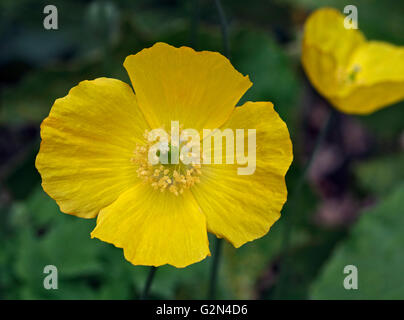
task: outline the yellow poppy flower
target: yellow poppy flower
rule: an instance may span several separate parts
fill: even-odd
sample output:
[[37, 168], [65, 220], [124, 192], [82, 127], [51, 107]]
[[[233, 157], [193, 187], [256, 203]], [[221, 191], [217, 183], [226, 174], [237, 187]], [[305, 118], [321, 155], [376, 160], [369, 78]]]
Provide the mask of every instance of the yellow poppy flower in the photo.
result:
[[[166, 263], [180, 268], [199, 261], [210, 255], [207, 231], [226, 239], [236, 247], [265, 235], [280, 215], [280, 211], [288, 195], [284, 177], [292, 161], [292, 147], [287, 127], [269, 102], [249, 102], [235, 109], [236, 103], [251, 85], [250, 79], [236, 71], [228, 60], [220, 54], [206, 51], [197, 52], [187, 47], [176, 48], [164, 43], [157, 44], [125, 59], [124, 65], [130, 77], [135, 93], [128, 84], [115, 79], [101, 78], [83, 82], [71, 89], [67, 96], [56, 100], [48, 116], [41, 125], [42, 144], [35, 164], [41, 175], [43, 188], [58, 204], [62, 212], [85, 218], [98, 218], [91, 236], [123, 248], [126, 259], [135, 265], [149, 265], [158, 266]], [[152, 129], [169, 128], [171, 120], [179, 121], [184, 128], [205, 129], [256, 129], [256, 169], [253, 175], [238, 175], [238, 164], [206, 164], [186, 166], [183, 162], [177, 166], [157, 164], [150, 171], [146, 164], [147, 158], [145, 133]], [[244, 139], [248, 139], [248, 131], [244, 130]]]
[[343, 112], [353, 114], [368, 114], [377, 110], [404, 99], [404, 48], [380, 41], [367, 41], [362, 33], [356, 29], [345, 29], [344, 24], [345, 16], [335, 9], [329, 8], [324, 8], [316, 11], [306, 21], [304, 33], [302, 52], [302, 63], [305, 71], [314, 87], [338, 109]]

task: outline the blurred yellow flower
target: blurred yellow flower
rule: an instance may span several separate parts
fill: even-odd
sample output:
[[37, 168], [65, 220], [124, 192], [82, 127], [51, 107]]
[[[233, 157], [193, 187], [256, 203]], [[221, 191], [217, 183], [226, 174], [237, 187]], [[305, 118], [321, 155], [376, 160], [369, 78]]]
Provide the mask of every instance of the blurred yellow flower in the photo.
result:
[[404, 99], [404, 48], [380, 41], [367, 41], [362, 33], [355, 29], [344, 29], [344, 16], [337, 10], [330, 8], [324, 8], [316, 11], [306, 20], [303, 42], [302, 63], [306, 73], [313, 86], [338, 109], [343, 112], [353, 114], [368, 114], [386, 106]]
[[[265, 235], [280, 215], [280, 211], [288, 196], [284, 177], [292, 160], [292, 147], [287, 127], [269, 102], [249, 102], [235, 109], [236, 103], [251, 85], [249, 79], [237, 72], [226, 58], [216, 52], [198, 52], [186, 47], [177, 48], [159, 42], [152, 47], [127, 57], [124, 63], [134, 89], [119, 80], [103, 78], [83, 82], [71, 89], [67, 96], [56, 100], [49, 115], [41, 125], [42, 144], [35, 164], [41, 175], [43, 188], [58, 204], [62, 212], [85, 218], [97, 217], [97, 224], [91, 235], [124, 249], [125, 259], [136, 265], [172, 265], [180, 268], [199, 261], [210, 255], [207, 231], [226, 239], [236, 247]], [[256, 129], [256, 169], [253, 175], [238, 175], [236, 164], [206, 164], [187, 166], [181, 163], [177, 166], [159, 164], [151, 171], [145, 168], [145, 131], [158, 128], [169, 128], [172, 120], [178, 121], [186, 128], [193, 128], [198, 131], [211, 128]]]

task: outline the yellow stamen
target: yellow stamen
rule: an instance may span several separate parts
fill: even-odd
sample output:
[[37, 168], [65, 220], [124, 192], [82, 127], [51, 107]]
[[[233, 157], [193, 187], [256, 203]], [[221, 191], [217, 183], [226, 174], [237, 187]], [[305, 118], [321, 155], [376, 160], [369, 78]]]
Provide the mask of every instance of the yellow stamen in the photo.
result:
[[191, 188], [195, 184], [200, 182], [199, 176], [202, 176], [201, 165], [193, 163], [186, 165], [181, 161], [177, 164], [164, 164], [158, 163], [154, 165], [148, 161], [148, 156], [149, 148], [156, 142], [148, 142], [147, 138], [148, 138], [149, 131], [144, 132], [145, 143], [141, 145], [137, 145], [135, 148], [133, 157], [130, 159], [133, 164], [137, 166], [136, 172], [137, 172], [139, 178], [146, 183], [150, 184], [152, 188], [161, 192], [165, 192], [167, 190], [177, 196], [183, 193], [185, 189]]

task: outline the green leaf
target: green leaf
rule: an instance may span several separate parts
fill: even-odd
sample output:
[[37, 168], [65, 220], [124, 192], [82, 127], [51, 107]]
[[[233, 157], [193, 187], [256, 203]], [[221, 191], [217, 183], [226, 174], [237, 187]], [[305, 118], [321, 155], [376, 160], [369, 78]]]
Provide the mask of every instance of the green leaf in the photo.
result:
[[259, 32], [247, 30], [243, 30], [236, 35], [232, 42], [232, 60], [237, 70], [244, 74], [249, 75], [253, 85], [243, 97], [239, 104], [249, 101], [271, 101], [282, 118], [288, 125], [293, 115], [297, 115], [296, 109], [296, 105], [300, 92], [300, 85], [295, 74], [291, 60], [273, 39], [263, 32]]
[[389, 192], [404, 180], [404, 153], [400, 154], [380, 157], [366, 162], [360, 163], [355, 170], [356, 176], [360, 186], [364, 189], [378, 195], [382, 195]]
[[358, 116], [356, 117], [371, 133], [377, 140], [380, 146], [384, 148], [394, 147], [396, 137], [400, 135], [403, 129], [403, 124], [402, 120], [404, 117], [404, 102], [400, 102], [382, 109], [376, 112], [366, 116]]
[[[18, 232], [13, 239], [9, 240], [8, 244], [13, 243], [15, 257], [14, 266], [14, 272], [21, 287], [21, 298], [34, 299], [53, 298], [73, 298], [73, 287], [76, 279], [98, 276], [104, 271], [99, 255], [102, 245], [99, 241], [90, 239], [90, 233], [95, 224], [94, 220], [79, 219], [70, 215], [61, 214], [53, 199], [49, 198], [39, 186], [26, 202], [15, 203], [10, 212], [10, 223]], [[53, 265], [57, 266], [60, 281], [58, 290], [45, 290], [43, 286], [43, 280], [46, 275], [43, 272], [45, 265]], [[87, 291], [78, 289], [87, 285], [86, 281], [77, 281], [77, 294], [74, 298], [91, 298], [95, 296], [90, 285]], [[66, 292], [72, 288], [71, 292]]]
[[[350, 235], [336, 250], [324, 268], [320, 276], [311, 287], [311, 298], [316, 299], [404, 299], [404, 287], [402, 279], [404, 260], [402, 249], [404, 241], [404, 234], [402, 228], [404, 224], [404, 184], [401, 184], [398, 188], [375, 207], [364, 211], [359, 221], [353, 228]], [[358, 290], [346, 290], [343, 285], [343, 280], [347, 275], [343, 273], [344, 267], [348, 265], [355, 265], [358, 270]]]

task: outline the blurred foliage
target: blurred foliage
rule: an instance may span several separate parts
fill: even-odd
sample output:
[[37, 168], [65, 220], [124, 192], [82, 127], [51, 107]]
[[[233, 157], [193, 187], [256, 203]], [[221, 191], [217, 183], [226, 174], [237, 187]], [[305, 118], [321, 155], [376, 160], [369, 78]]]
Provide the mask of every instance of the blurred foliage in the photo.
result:
[[[222, 51], [222, 42], [219, 23], [213, 0], [191, 0], [53, 1], [59, 12], [59, 31], [45, 31], [42, 26], [44, 1], [23, 0], [19, 1], [3, 0], [0, 4], [0, 239], [0, 299], [137, 299], [146, 278], [148, 268], [132, 265], [123, 259], [122, 250], [89, 237], [96, 222], [61, 214], [55, 202], [43, 192], [34, 162], [39, 145], [39, 124], [47, 115], [55, 99], [66, 95], [71, 88], [83, 80], [106, 76], [130, 82], [122, 64], [125, 57], [161, 40], [177, 46], [187, 45], [199, 50]], [[327, 181], [318, 186], [309, 181], [304, 188], [293, 213], [287, 203], [282, 213], [285, 217], [294, 213], [291, 247], [287, 252], [281, 252], [284, 229], [290, 227], [282, 217], [266, 236], [236, 249], [226, 243], [219, 275], [219, 298], [238, 299], [261, 298], [277, 298], [279, 262], [287, 256], [291, 262], [286, 275], [287, 282], [280, 298], [404, 298], [400, 288], [399, 267], [403, 262], [400, 246], [404, 240], [400, 234], [403, 192], [403, 132], [404, 104], [400, 103], [366, 117], [354, 117], [371, 138], [371, 148], [360, 159], [344, 159], [342, 169], [349, 167], [347, 175], [352, 179], [347, 193], [352, 193], [358, 201], [381, 201], [376, 207], [361, 213], [355, 225], [331, 228], [317, 223], [317, 210], [324, 200], [323, 189], [327, 191]], [[250, 76], [253, 85], [238, 104], [248, 101], [270, 100], [287, 124], [294, 142], [295, 160], [287, 176], [288, 189], [292, 191], [304, 164], [309, 117], [316, 117], [310, 106], [319, 102], [310, 98], [309, 86], [300, 66], [300, 44], [302, 25], [310, 10], [327, 5], [343, 9], [345, 2], [338, 0], [286, 0], [260, 1], [222, 0], [229, 22], [231, 61], [239, 71]], [[158, 269], [151, 293], [152, 298], [206, 299], [211, 257], [181, 270], [166, 265]], [[404, 13], [404, 3], [400, 1], [353, 0], [359, 11], [359, 25], [367, 37], [404, 45], [402, 17]], [[358, 264], [361, 291], [343, 291], [343, 268], [347, 264]], [[43, 289], [43, 268], [51, 263], [59, 268], [59, 290]], [[338, 172], [323, 178], [339, 180]]]
[[404, 102], [400, 102], [392, 106], [390, 106], [375, 113], [364, 117], [357, 117], [368, 129], [372, 133], [379, 144], [386, 147], [386, 149], [395, 147], [391, 144], [395, 142], [395, 138], [401, 133], [403, 129], [404, 109]]
[[243, 30], [232, 39], [233, 47], [232, 61], [237, 69], [241, 72], [249, 75], [253, 85], [243, 97], [239, 104], [249, 101], [272, 101], [283, 120], [289, 124], [297, 113], [293, 111], [299, 99], [300, 91], [300, 86], [295, 71], [296, 67], [291, 59], [287, 56], [279, 45], [269, 36], [264, 33], [251, 30]]
[[389, 193], [404, 180], [404, 154], [401, 153], [396, 155], [380, 157], [358, 165], [356, 172], [357, 178], [360, 186], [368, 192], [370, 192], [376, 195], [384, 195]]
[[[404, 295], [404, 286], [402, 280], [402, 267], [404, 263], [404, 256], [401, 249], [404, 239], [402, 228], [404, 221], [403, 209], [404, 197], [404, 184], [400, 184], [395, 191], [388, 195], [374, 208], [362, 212], [360, 221], [353, 227], [348, 238], [339, 245], [332, 257], [327, 263], [319, 278], [313, 284], [310, 296], [314, 299], [402, 299]], [[346, 265], [355, 265], [358, 269], [358, 290], [345, 290], [342, 284], [345, 276], [343, 270]]]

